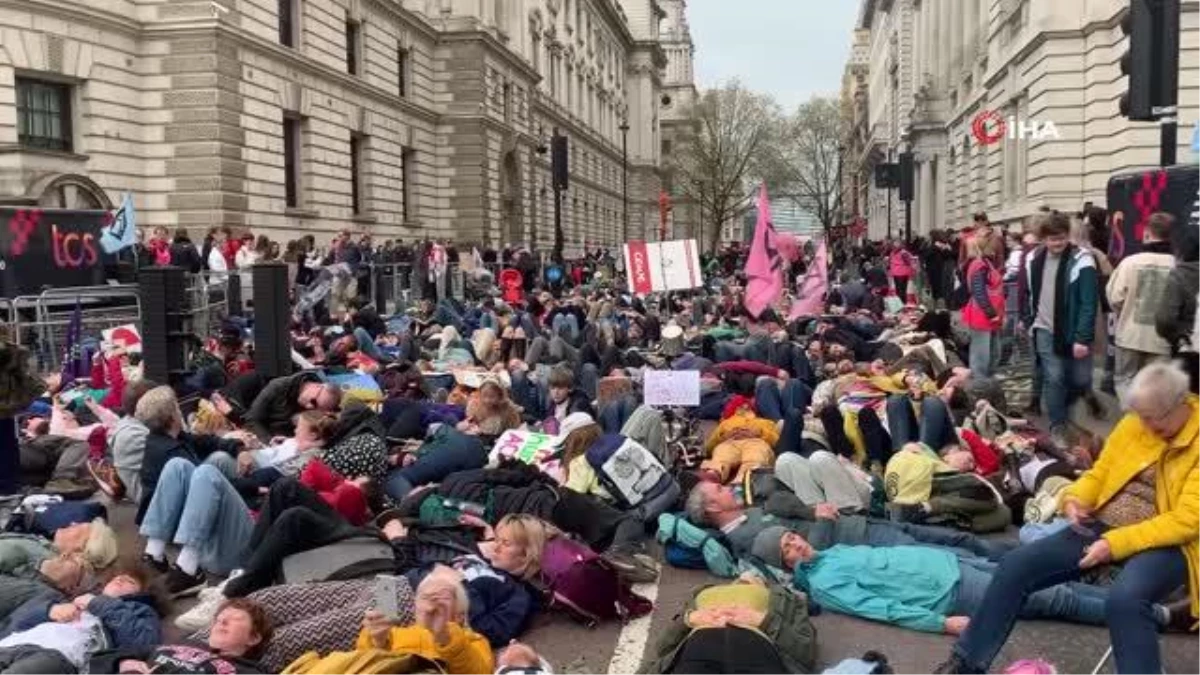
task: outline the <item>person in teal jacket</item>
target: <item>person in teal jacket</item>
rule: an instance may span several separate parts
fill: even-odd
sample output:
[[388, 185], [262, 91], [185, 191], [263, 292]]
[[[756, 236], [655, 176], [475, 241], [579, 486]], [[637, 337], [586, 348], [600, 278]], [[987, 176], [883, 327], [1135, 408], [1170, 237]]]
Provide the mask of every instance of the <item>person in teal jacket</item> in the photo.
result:
[[[947, 550], [922, 546], [879, 547], [838, 545], [817, 552], [800, 535], [780, 526], [768, 527], [756, 536], [752, 554], [769, 566], [793, 571], [793, 586], [807, 593], [812, 601], [832, 611], [921, 631], [957, 635], [966, 629], [971, 615], [978, 611], [997, 564], [978, 558], [959, 557]], [[1079, 583], [1061, 584], [1029, 595], [1020, 614], [1022, 618], [1057, 619], [1091, 625], [1104, 625], [1107, 590]], [[1169, 615], [1162, 610], [1164, 624]]]

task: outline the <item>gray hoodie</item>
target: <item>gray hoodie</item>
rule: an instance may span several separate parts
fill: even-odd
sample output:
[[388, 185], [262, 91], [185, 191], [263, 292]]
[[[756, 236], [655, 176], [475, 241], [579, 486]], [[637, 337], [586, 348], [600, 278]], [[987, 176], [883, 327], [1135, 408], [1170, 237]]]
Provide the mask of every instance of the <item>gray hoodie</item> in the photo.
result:
[[126, 489], [126, 498], [135, 503], [141, 503], [141, 482], [139, 476], [142, 465], [146, 441], [149, 431], [142, 423], [131, 416], [120, 418], [108, 438], [108, 447], [119, 477]]

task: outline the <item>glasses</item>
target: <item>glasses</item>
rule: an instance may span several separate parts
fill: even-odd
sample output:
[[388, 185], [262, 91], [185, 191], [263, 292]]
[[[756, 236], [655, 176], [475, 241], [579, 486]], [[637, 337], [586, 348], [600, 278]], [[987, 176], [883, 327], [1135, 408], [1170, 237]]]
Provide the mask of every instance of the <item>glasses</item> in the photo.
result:
[[1186, 399], [1186, 393], [1175, 400], [1161, 412], [1148, 413], [1137, 409], [1133, 409], [1134, 413], [1143, 420], [1152, 423], [1161, 423], [1170, 417], [1183, 403]]

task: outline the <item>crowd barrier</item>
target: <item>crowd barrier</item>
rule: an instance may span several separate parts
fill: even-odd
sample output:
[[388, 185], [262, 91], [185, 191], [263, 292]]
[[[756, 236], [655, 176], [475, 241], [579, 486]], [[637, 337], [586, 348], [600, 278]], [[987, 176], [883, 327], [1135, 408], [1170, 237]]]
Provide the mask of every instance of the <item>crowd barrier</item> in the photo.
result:
[[[68, 341], [67, 336], [78, 306], [82, 340], [100, 340], [104, 331], [132, 323], [141, 333], [142, 323], [142, 307], [138, 284], [134, 283], [97, 286], [52, 288], [39, 294], [0, 299], [0, 337], [29, 349], [36, 372], [53, 372], [61, 368]], [[188, 314], [192, 331], [202, 340], [217, 332], [228, 311], [228, 293], [227, 282], [200, 275], [189, 275], [188, 293], [190, 302]]]

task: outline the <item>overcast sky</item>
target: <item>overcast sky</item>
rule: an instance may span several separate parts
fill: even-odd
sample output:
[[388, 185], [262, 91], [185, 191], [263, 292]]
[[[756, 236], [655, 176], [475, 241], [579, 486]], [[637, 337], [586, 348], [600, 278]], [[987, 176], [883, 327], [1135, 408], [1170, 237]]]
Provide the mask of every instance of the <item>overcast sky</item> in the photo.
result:
[[849, 51], [859, 2], [855, 0], [688, 0], [687, 11], [696, 53], [696, 76], [698, 88], [705, 89], [735, 78], [739, 79], [750, 89], [771, 94], [788, 110], [816, 95], [837, 95], [840, 91], [842, 74]]

